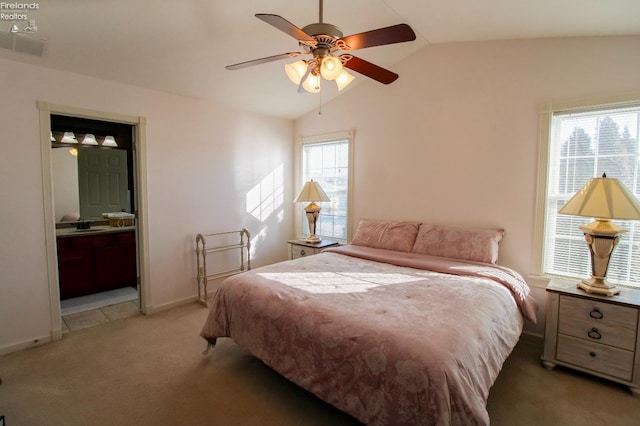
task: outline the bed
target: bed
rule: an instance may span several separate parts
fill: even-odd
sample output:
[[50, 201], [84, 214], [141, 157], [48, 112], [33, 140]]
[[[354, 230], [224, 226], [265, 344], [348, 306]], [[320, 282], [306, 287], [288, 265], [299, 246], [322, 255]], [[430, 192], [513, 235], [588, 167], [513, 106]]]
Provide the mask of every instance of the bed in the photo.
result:
[[414, 222], [387, 222], [362, 220], [351, 244], [327, 249], [321, 253], [258, 268], [226, 279], [213, 296], [208, 317], [200, 334], [212, 346], [219, 337], [229, 337], [286, 378], [368, 425], [490, 424], [485, 401], [505, 360], [519, 339], [525, 319], [536, 322], [536, 304], [525, 281], [516, 271], [496, 264], [498, 244], [503, 235], [501, 230], [464, 230]]

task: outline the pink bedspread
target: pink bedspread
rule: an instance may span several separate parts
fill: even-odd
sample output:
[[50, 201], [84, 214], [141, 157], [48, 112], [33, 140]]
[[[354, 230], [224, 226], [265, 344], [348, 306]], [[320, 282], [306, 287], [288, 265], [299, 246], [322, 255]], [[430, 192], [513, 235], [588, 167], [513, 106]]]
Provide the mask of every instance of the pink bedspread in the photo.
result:
[[[285, 377], [368, 425], [490, 424], [486, 404], [489, 391], [507, 357], [519, 339], [525, 315], [535, 314], [535, 304], [524, 281], [516, 272], [501, 267], [356, 246], [345, 246], [318, 254], [259, 268], [227, 279], [213, 297], [209, 316], [200, 335], [213, 344], [218, 337], [229, 337]], [[385, 258], [391, 263], [380, 262]]]

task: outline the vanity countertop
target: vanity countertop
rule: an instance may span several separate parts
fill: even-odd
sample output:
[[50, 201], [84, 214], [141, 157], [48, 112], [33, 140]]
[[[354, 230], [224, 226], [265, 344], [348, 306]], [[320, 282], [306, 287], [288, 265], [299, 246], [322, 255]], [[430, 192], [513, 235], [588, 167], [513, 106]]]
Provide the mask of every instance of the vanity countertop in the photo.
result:
[[74, 227], [70, 227], [60, 228], [56, 229], [56, 237], [69, 237], [91, 235], [119, 232], [131, 231], [135, 230], [135, 226], [114, 227], [107, 225], [101, 225], [97, 226], [93, 226], [88, 229], [77, 229]]

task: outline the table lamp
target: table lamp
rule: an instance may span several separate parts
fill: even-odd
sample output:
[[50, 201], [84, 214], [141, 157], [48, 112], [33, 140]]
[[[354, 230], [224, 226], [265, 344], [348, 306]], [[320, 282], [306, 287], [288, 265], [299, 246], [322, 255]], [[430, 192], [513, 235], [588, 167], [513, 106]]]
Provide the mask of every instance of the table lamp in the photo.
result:
[[610, 296], [617, 294], [621, 291], [614, 285], [607, 282], [606, 276], [611, 254], [618, 243], [621, 234], [627, 231], [611, 222], [610, 219], [640, 220], [640, 205], [635, 197], [618, 179], [608, 178], [604, 173], [601, 178], [592, 178], [559, 210], [559, 214], [575, 215], [595, 218], [593, 222], [579, 227], [583, 232], [590, 253], [592, 276], [588, 279], [583, 280], [576, 285], [587, 292]]
[[309, 223], [309, 229], [310, 235], [304, 240], [309, 243], [318, 243], [322, 240], [316, 234], [316, 226], [321, 208], [314, 202], [322, 202], [331, 201], [319, 184], [311, 179], [310, 181], [306, 182], [296, 198], [293, 202], [311, 202], [303, 209], [305, 210], [307, 219]]

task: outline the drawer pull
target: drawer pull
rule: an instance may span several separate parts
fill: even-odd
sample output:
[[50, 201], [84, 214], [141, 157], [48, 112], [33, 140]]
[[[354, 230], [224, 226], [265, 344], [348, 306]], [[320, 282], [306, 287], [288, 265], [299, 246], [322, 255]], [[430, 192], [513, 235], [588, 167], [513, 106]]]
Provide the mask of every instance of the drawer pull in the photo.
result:
[[598, 332], [597, 328], [592, 328], [591, 331], [588, 332], [588, 336], [593, 339], [596, 340], [597, 340], [601, 339], [602, 335]]
[[594, 307], [592, 311], [589, 314], [590, 317], [596, 319], [602, 319], [604, 315], [603, 314], [597, 307]]
[[300, 255], [303, 256], [306, 254], [305, 250], [303, 249], [300, 250]]
[[595, 358], [596, 357], [596, 353], [592, 351], [592, 352], [589, 353], [590, 356]]

